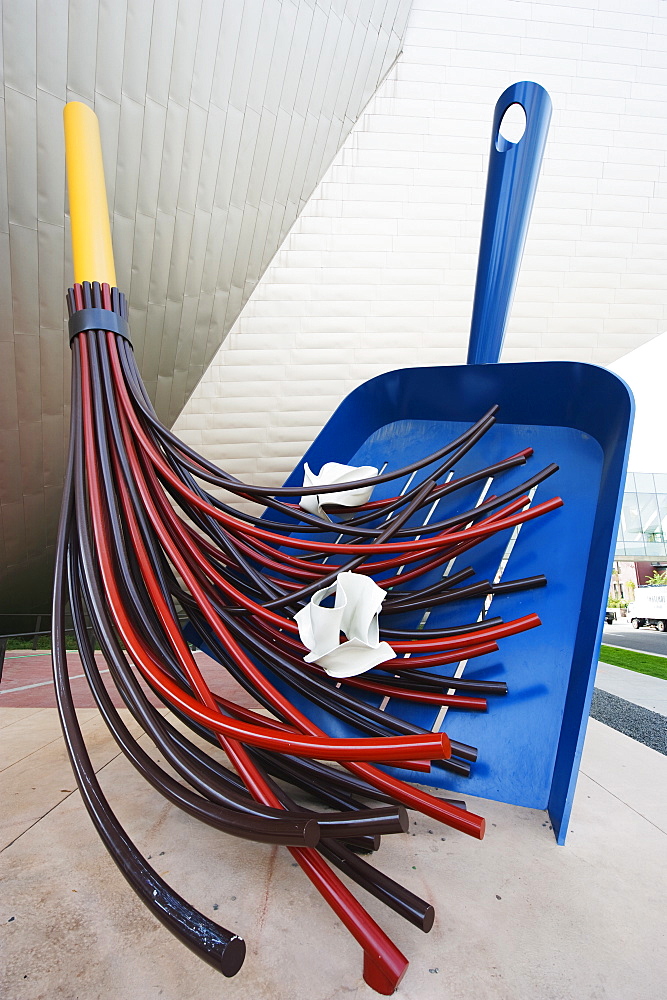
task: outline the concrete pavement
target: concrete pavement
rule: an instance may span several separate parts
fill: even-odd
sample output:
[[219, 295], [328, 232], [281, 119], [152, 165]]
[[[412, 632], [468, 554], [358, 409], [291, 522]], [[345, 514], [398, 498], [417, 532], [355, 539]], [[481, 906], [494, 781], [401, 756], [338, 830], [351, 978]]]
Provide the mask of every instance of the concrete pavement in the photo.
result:
[[[180, 893], [248, 941], [248, 959], [237, 977], [226, 981], [175, 941], [141, 906], [107, 855], [80, 801], [57, 729], [55, 710], [0, 710], [1, 734], [7, 745], [21, 745], [21, 756], [0, 773], [5, 849], [0, 855], [2, 881], [0, 995], [15, 1000], [219, 1000], [370, 1000], [375, 995], [361, 980], [361, 952], [282, 849], [236, 841], [200, 824], [169, 806], [133, 772], [91, 709], [81, 710], [84, 729], [103, 788], [137, 846]], [[667, 758], [592, 720], [588, 732], [566, 848], [557, 847], [545, 813], [469, 797], [469, 806], [487, 817], [488, 833], [482, 844], [414, 814], [410, 834], [383, 838], [381, 868], [436, 904], [434, 929], [426, 936], [359, 891], [359, 898], [412, 962], [396, 995], [401, 1000], [656, 1000], [663, 995], [667, 964], [664, 905], [667, 888], [667, 805], [661, 791], [667, 784]]]
[[[116, 747], [95, 709], [83, 706], [78, 713], [95, 768], [112, 806], [137, 846], [176, 889], [208, 915], [245, 937], [249, 949], [245, 964], [236, 978], [226, 981], [175, 941], [140, 904], [106, 853], [82, 805], [63, 744], [44, 665], [33, 656], [30, 680], [22, 669], [20, 680], [31, 686], [0, 703], [0, 877], [4, 886], [0, 906], [0, 995], [11, 1000], [217, 1000], [221, 995], [232, 1000], [369, 1000], [376, 995], [362, 982], [360, 950], [283, 850], [236, 840], [203, 826], [171, 806], [141, 780]], [[465, 796], [471, 809], [487, 818], [487, 836], [482, 844], [412, 813], [409, 834], [383, 838], [381, 868], [436, 905], [436, 922], [430, 934], [422, 934], [359, 890], [359, 899], [411, 961], [396, 1000], [656, 1000], [663, 995], [667, 968], [664, 902], [667, 895], [667, 757], [592, 719], [589, 724], [566, 848], [557, 847], [545, 812]], [[597, 684], [626, 684], [623, 697], [658, 702], [654, 679], [601, 664]], [[141, 736], [142, 747], [158, 758], [147, 737]], [[120, 711], [132, 730], [137, 731], [125, 708]], [[11, 707], [19, 696], [29, 701], [22, 707]]]
[[598, 666], [594, 686], [649, 710], [667, 717], [667, 681], [662, 679], [642, 674], [619, 667], [600, 662]]
[[[200, 824], [168, 804], [136, 775], [113, 741], [93, 708], [78, 711], [95, 768], [113, 807], [137, 845], [178, 892], [248, 941], [247, 963], [233, 980], [224, 980], [175, 941], [141, 906], [107, 855], [82, 805], [60, 736], [55, 709], [36, 705], [3, 708], [0, 698], [1, 812], [0, 995], [11, 1000], [217, 1000], [221, 994], [230, 1000], [368, 1000], [376, 995], [361, 980], [361, 952], [283, 850], [234, 840]], [[422, 934], [359, 890], [359, 898], [412, 962], [396, 995], [399, 1000], [653, 1000], [663, 997], [667, 966], [664, 904], [667, 893], [667, 758], [592, 719], [589, 724], [566, 848], [557, 847], [545, 813], [466, 796], [470, 808], [487, 818], [487, 836], [482, 844], [413, 814], [410, 834], [383, 838], [381, 868], [436, 905], [436, 924], [429, 935]], [[145, 736], [140, 737], [147, 752], [158, 756]]]

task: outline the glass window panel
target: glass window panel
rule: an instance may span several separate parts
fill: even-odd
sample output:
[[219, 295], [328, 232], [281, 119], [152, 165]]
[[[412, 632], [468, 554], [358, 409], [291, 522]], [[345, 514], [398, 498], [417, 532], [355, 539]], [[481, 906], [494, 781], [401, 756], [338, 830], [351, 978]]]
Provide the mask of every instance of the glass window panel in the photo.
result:
[[[667, 560], [667, 474], [634, 473], [628, 474], [622, 507], [616, 550], [616, 555], [634, 558], [663, 558]], [[632, 488], [637, 484], [637, 492]]]
[[633, 493], [624, 493], [621, 517], [623, 536], [626, 540], [635, 540], [641, 537], [642, 528], [637, 494]]
[[658, 494], [657, 497], [661, 524], [663, 532], [667, 536], [667, 495], [663, 494]]
[[638, 493], [655, 493], [655, 488], [653, 480], [653, 475], [649, 473], [634, 473], [635, 483], [635, 488]]
[[662, 535], [660, 519], [658, 510], [657, 497], [655, 493], [637, 493], [643, 532], [648, 541], [655, 542], [663, 541], [661, 537], [650, 537], [658, 533]]

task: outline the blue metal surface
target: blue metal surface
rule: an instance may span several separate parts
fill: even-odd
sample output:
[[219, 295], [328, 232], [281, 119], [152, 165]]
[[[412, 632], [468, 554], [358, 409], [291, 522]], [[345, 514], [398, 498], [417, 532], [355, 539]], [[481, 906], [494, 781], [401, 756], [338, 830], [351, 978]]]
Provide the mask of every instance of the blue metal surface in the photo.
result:
[[[559, 843], [565, 840], [587, 720], [603, 624], [603, 613], [625, 478], [633, 404], [629, 388], [613, 373], [592, 365], [565, 362], [497, 364], [527, 226], [550, 114], [549, 95], [535, 84], [524, 82], [507, 89], [496, 106], [469, 362], [468, 366], [415, 368], [383, 374], [352, 391], [331, 418], [285, 484], [301, 486], [305, 461], [316, 472], [325, 462], [398, 468], [436, 450], [498, 403], [498, 423], [455, 468], [457, 478], [531, 446], [535, 453], [529, 464], [494, 479], [492, 493], [505, 492], [551, 462], [559, 463], [560, 471], [538, 488], [534, 503], [560, 494], [566, 506], [522, 527], [505, 569], [505, 580], [545, 573], [547, 588], [495, 597], [488, 612], [508, 620], [535, 611], [544, 622], [540, 628], [502, 640], [498, 653], [469, 661], [463, 675], [506, 680], [510, 695], [490, 699], [487, 715], [449, 709], [441, 726], [452, 738], [479, 746], [480, 756], [468, 780], [434, 768], [430, 774], [395, 772], [414, 781], [548, 811]], [[509, 531], [462, 555], [453, 570], [473, 565], [477, 579], [493, 578], [507, 547]], [[328, 733], [339, 737], [357, 733], [286, 686], [267, 670], [267, 676]], [[427, 627], [476, 621], [482, 602], [471, 600], [432, 611]], [[498, 125], [511, 103], [523, 104], [528, 125], [518, 144], [498, 140]], [[435, 709], [390, 699], [386, 710], [431, 729], [436, 717]], [[442, 502], [435, 519], [475, 505], [482, 484]], [[417, 627], [423, 613], [391, 618], [391, 627]], [[397, 494], [405, 484], [398, 482], [377, 487], [374, 499]], [[424, 468], [412, 485], [429, 473]], [[440, 672], [454, 673], [456, 663]]]
[[[495, 107], [492, 130], [483, 221], [467, 364], [496, 363], [500, 357], [506, 324], [513, 296], [528, 228], [551, 116], [551, 101], [546, 91], [533, 81], [522, 81], [512, 85], [502, 94]], [[514, 104], [520, 104], [526, 115], [525, 132], [517, 143], [508, 142], [500, 133], [500, 126], [505, 113]]]
[[[602, 628], [602, 609], [617, 529], [633, 405], [627, 385], [614, 374], [597, 366], [565, 362], [417, 368], [388, 373], [363, 384], [346, 398], [303, 458], [315, 470], [327, 461], [397, 467], [435, 450], [497, 402], [500, 407], [497, 424], [455, 469], [457, 477], [531, 446], [536, 453], [529, 463], [494, 480], [492, 493], [511, 488], [553, 460], [561, 469], [537, 489], [534, 504], [557, 494], [565, 501], [564, 507], [522, 527], [506, 568], [505, 580], [544, 572], [549, 582], [547, 588], [493, 598], [489, 613], [508, 620], [535, 611], [543, 621], [542, 627], [501, 641], [499, 652], [469, 661], [463, 676], [505, 680], [510, 688], [507, 698], [488, 697], [488, 714], [449, 710], [442, 726], [451, 737], [480, 747], [480, 758], [468, 780], [434, 768], [431, 775], [411, 774], [414, 781], [535, 808], [548, 809], [559, 843], [564, 840], [587, 719]], [[478, 579], [493, 577], [510, 535], [508, 531], [460, 557], [453, 571], [472, 564]], [[433, 611], [427, 627], [475, 621], [482, 603], [472, 600]], [[350, 735], [353, 730], [291, 691], [291, 699], [332, 735]], [[390, 700], [386, 710], [431, 729], [437, 713], [433, 708]], [[473, 505], [482, 485], [469, 488], [455, 503]], [[393, 627], [415, 627], [421, 615], [392, 619]], [[301, 462], [285, 485], [301, 485], [303, 467]], [[395, 484], [384, 484], [373, 497], [395, 495]], [[445, 500], [439, 517], [454, 509]]]

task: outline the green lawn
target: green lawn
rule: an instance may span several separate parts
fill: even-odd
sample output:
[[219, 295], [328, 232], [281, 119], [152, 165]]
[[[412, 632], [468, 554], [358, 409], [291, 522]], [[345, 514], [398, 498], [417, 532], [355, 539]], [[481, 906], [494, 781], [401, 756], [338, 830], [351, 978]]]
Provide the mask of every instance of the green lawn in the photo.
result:
[[648, 654], [602, 645], [600, 651], [599, 659], [603, 662], [637, 672], [667, 680], [667, 658], [660, 657]]
[[[33, 650], [34, 642], [34, 637], [29, 635], [28, 636], [13, 638], [8, 640], [7, 645], [7, 650], [24, 650], [28, 652]], [[37, 651], [47, 651], [51, 649], [51, 638], [50, 634], [38, 636], [36, 646]], [[66, 648], [73, 650], [77, 649], [77, 645], [73, 635], [68, 634], [66, 637]]]

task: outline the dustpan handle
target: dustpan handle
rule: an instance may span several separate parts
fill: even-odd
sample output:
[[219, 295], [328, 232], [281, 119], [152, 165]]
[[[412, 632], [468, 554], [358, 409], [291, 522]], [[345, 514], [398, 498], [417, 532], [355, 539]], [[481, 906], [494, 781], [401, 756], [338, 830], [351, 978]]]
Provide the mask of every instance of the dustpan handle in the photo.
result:
[[[551, 115], [551, 101], [546, 90], [534, 82], [522, 81], [512, 85], [502, 94], [495, 107], [486, 193], [467, 364], [495, 363], [499, 360], [507, 321], [523, 252]], [[522, 105], [527, 121], [524, 133], [519, 142], [511, 143], [500, 134], [500, 124], [508, 108], [514, 104]]]

